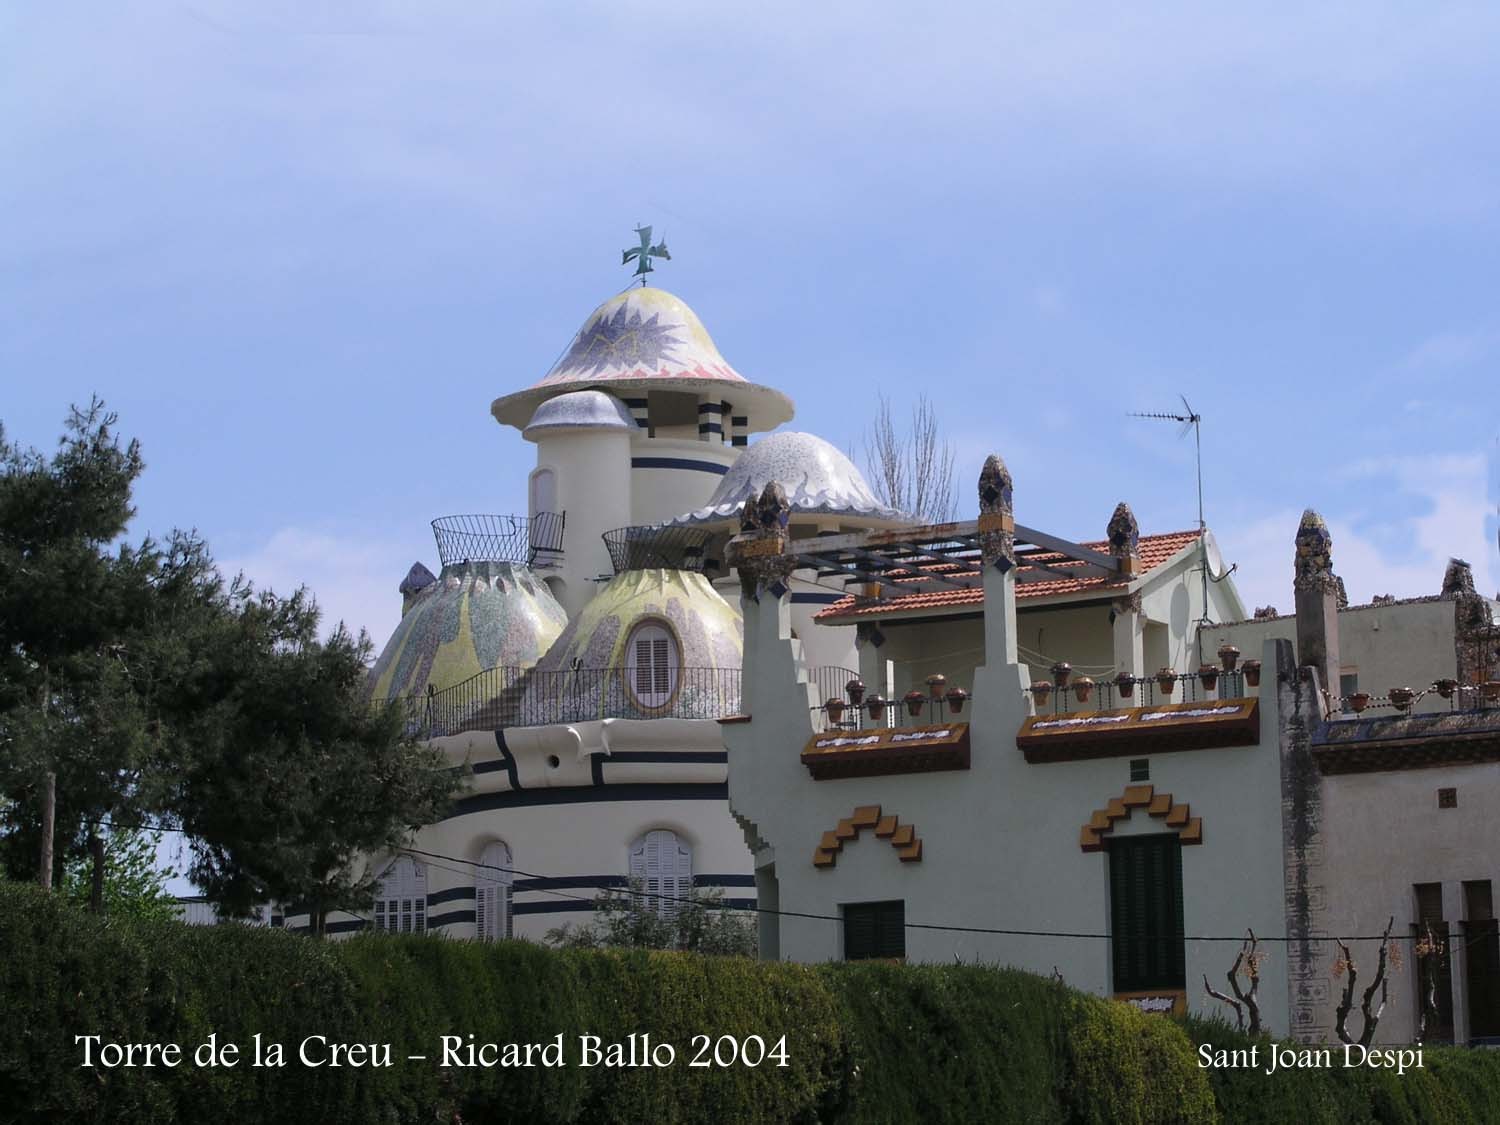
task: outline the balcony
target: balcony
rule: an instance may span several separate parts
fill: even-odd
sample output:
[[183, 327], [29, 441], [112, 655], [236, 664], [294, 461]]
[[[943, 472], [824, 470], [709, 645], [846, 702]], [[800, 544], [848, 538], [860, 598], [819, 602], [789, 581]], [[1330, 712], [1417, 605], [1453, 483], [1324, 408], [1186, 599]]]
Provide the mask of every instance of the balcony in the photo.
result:
[[530, 518], [511, 515], [471, 514], [440, 517], [431, 523], [442, 566], [482, 562], [500, 562], [533, 567], [557, 566], [562, 562], [565, 513], [539, 512]]
[[616, 575], [632, 570], [660, 569], [681, 570], [703, 573], [706, 569], [717, 570], [720, 563], [708, 557], [712, 533], [698, 528], [667, 526], [644, 525], [618, 528], [602, 533]]

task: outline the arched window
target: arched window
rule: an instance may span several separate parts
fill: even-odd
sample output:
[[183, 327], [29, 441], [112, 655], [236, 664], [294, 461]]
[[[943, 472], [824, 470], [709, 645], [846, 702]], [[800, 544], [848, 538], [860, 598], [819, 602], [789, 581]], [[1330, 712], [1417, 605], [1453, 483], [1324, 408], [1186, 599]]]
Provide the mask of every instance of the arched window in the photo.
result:
[[664, 708], [673, 699], [677, 686], [680, 667], [680, 655], [676, 638], [663, 622], [644, 622], [633, 630], [627, 642], [627, 685], [633, 701], [643, 709]]
[[512, 938], [511, 890], [513, 881], [511, 850], [503, 841], [494, 841], [486, 846], [480, 858], [480, 865], [476, 870], [476, 935], [479, 941], [493, 941]]
[[534, 518], [537, 514], [546, 512], [553, 513], [557, 512], [556, 480], [554, 472], [547, 468], [540, 468], [533, 472], [530, 479], [530, 513]]
[[426, 927], [426, 866], [406, 856], [400, 856], [386, 870], [380, 881], [375, 906], [375, 928], [395, 932], [424, 932]]
[[634, 843], [630, 853], [630, 875], [632, 879], [640, 880], [647, 895], [647, 906], [664, 919], [676, 916], [682, 901], [692, 895], [692, 857], [690, 845], [668, 829], [656, 829], [648, 832]]

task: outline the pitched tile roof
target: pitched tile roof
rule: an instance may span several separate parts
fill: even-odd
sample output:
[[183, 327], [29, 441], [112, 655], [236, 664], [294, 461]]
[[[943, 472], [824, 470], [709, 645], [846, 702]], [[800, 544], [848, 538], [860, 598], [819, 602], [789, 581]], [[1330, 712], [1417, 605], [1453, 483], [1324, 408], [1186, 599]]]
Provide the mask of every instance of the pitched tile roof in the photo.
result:
[[[815, 615], [815, 620], [830, 624], [929, 609], [941, 615], [965, 607], [981, 606], [984, 598], [982, 584], [971, 587], [919, 592], [874, 600], [848, 595]], [[1053, 579], [1015, 584], [1017, 601], [1049, 597], [1121, 590], [1128, 584], [1099, 577]], [[1138, 547], [1143, 577], [1198, 540], [1198, 530], [1139, 536]], [[1031, 559], [1062, 571], [1079, 564], [1057, 553], [1033, 554]], [[952, 565], [932, 569], [951, 574], [976, 573], [977, 563], [961, 567]], [[1107, 540], [1081, 544], [1097, 551], [1108, 551]], [[1023, 562], [1017, 569], [1018, 576], [1034, 568]]]

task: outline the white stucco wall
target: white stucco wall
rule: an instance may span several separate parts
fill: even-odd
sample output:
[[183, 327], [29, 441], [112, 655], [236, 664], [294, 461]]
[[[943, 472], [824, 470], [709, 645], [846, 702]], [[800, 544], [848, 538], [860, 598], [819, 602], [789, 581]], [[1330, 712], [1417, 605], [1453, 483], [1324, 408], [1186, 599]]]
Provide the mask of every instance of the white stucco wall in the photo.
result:
[[638, 431], [631, 439], [631, 454], [636, 466], [629, 470], [630, 505], [628, 509], [617, 509], [617, 521], [610, 526], [659, 524], [705, 505], [722, 479], [722, 474], [709, 469], [680, 466], [654, 467], [640, 465], [641, 459], [656, 459], [721, 466], [727, 469], [741, 452], [740, 448], [690, 438], [648, 437]]
[[555, 492], [559, 510], [565, 513], [565, 533], [562, 556], [557, 565], [540, 571], [544, 578], [561, 577], [561, 584], [549, 583], [571, 618], [595, 595], [595, 577], [613, 573], [602, 532], [631, 523], [631, 434], [623, 430], [591, 431], [544, 431], [537, 443], [537, 469], [551, 469], [555, 475]]

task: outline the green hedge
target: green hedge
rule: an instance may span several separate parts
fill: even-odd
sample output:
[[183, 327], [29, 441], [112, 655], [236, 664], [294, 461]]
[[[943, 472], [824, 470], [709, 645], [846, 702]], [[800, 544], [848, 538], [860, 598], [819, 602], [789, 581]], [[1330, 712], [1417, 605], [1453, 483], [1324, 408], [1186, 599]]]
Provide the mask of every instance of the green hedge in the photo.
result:
[[[488, 944], [375, 934], [330, 944], [267, 929], [99, 921], [31, 887], [0, 885], [0, 1121], [197, 1122], [207, 1121], [442, 1122], [851, 1122], [1475, 1122], [1500, 1120], [1500, 1054], [1449, 1049], [1426, 1051], [1424, 1069], [1401, 1077], [1370, 1070], [1259, 1072], [1199, 1068], [1195, 1043], [1248, 1047], [1249, 1041], [1222, 1024], [1151, 1017], [1023, 972], [971, 966], [826, 965], [813, 967], [663, 953], [555, 951], [519, 942]], [[114, 1069], [82, 1069], [77, 1034], [96, 1034], [111, 1042], [178, 1042], [187, 1054], [213, 1034], [246, 1050], [237, 1068]], [[437, 1065], [442, 1035], [495, 1043], [549, 1041], [561, 1032], [567, 1049], [566, 1067], [445, 1069]], [[693, 1035], [778, 1038], [786, 1035], [788, 1066], [690, 1068]], [[640, 1032], [678, 1048], [670, 1068], [579, 1067], [579, 1035], [615, 1042]], [[392, 1043], [390, 1068], [304, 1068], [295, 1058], [296, 1044], [314, 1034], [338, 1043]], [[254, 1068], [247, 1055], [256, 1032], [291, 1051], [283, 1068]]]

